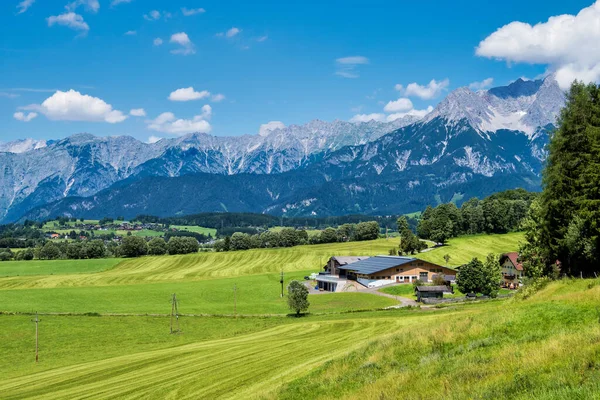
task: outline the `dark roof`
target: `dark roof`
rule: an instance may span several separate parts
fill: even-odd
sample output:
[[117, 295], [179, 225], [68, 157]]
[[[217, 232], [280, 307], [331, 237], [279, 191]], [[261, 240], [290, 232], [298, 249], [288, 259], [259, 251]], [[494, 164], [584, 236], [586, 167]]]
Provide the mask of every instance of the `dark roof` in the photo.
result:
[[356, 271], [358, 273], [368, 275], [409, 263], [417, 260], [416, 258], [393, 256], [375, 256], [346, 265], [339, 266], [339, 269]]
[[345, 265], [357, 262], [366, 259], [370, 258], [370, 256], [335, 256], [331, 258], [335, 260], [341, 265]]
[[452, 290], [446, 286], [418, 286], [417, 285], [416, 290], [422, 292], [446, 292], [446, 291], [450, 292]]

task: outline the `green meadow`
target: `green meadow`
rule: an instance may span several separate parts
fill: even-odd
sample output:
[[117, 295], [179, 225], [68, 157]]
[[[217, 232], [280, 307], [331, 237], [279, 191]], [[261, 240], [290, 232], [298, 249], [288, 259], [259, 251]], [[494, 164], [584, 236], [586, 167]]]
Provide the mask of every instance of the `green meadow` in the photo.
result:
[[552, 284], [526, 300], [516, 298], [425, 310], [414, 309], [301, 317], [242, 318], [180, 317], [181, 334], [169, 335], [169, 317], [122, 317], [42, 316], [40, 342], [40, 364], [33, 364], [33, 326], [28, 315], [0, 315], [0, 350], [4, 357], [1, 369], [0, 388], [3, 398], [69, 399], [86, 398], [214, 398], [319, 399], [323, 398], [498, 399], [595, 399], [600, 393], [600, 328], [597, 305], [600, 300], [600, 280], [569, 280]]
[[[600, 280], [566, 280], [552, 283], [531, 296], [435, 307], [396, 309], [396, 299], [365, 293], [311, 294], [309, 314], [301, 318], [290, 317], [285, 298], [280, 298], [280, 273], [283, 269], [286, 284], [320, 269], [331, 255], [385, 255], [398, 239], [235, 252], [101, 260], [12, 262], [0, 264], [0, 398], [70, 399], [155, 398], [324, 399], [328, 398], [367, 399], [407, 398], [414, 399], [539, 399], [594, 399], [600, 396]], [[504, 252], [517, 250], [521, 234], [456, 238], [444, 246], [417, 256], [434, 260], [451, 253], [451, 264], [460, 264], [475, 256], [483, 258], [490, 251]], [[177, 293], [181, 333], [169, 334], [172, 293]], [[31, 320], [35, 311], [40, 312], [40, 363], [34, 363], [34, 325]], [[384, 289], [389, 293], [410, 299], [412, 285]]]

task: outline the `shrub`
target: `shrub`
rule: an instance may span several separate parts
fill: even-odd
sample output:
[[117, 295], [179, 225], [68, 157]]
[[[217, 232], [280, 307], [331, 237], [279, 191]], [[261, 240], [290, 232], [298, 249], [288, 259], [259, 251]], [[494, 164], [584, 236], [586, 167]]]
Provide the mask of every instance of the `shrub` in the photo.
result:
[[180, 254], [184, 254], [197, 253], [199, 249], [199, 243], [195, 238], [191, 237], [172, 237], [167, 244], [167, 250], [170, 255]]
[[160, 238], [153, 238], [148, 244], [148, 254], [153, 255], [163, 255], [167, 253], [167, 244], [164, 239]]
[[123, 239], [119, 251], [120, 254], [124, 257], [137, 257], [142, 256], [147, 254], [148, 250], [147, 244], [144, 238], [134, 236], [128, 236]]

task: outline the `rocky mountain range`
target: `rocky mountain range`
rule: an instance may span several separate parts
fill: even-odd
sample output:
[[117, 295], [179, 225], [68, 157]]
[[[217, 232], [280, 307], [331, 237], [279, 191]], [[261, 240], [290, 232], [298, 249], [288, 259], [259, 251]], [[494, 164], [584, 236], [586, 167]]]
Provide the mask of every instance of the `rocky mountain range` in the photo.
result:
[[0, 145], [0, 220], [7, 222], [26, 218], [41, 219], [62, 215], [96, 217], [122, 215], [129, 218], [139, 214], [172, 215], [208, 211], [243, 211], [290, 215], [330, 215], [354, 213], [389, 214], [419, 210], [428, 204], [490, 194], [495, 191], [516, 187], [538, 190], [548, 135], [566, 98], [552, 75], [543, 80], [531, 81], [518, 80], [508, 86], [475, 92], [463, 87], [453, 91], [429, 114], [421, 120], [409, 116], [387, 123], [372, 121], [359, 123], [314, 121], [271, 131], [264, 135], [248, 135], [237, 137], [219, 137], [206, 134], [193, 134], [148, 144], [127, 136], [102, 138], [82, 133], [59, 141], [39, 142], [28, 140]]

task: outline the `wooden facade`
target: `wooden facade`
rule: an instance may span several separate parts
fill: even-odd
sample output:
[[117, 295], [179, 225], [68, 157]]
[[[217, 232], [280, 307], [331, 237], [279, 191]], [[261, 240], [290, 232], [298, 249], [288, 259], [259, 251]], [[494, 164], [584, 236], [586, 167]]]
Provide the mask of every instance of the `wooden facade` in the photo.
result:
[[456, 271], [452, 269], [418, 259], [414, 261], [371, 274], [357, 274], [357, 278], [372, 280], [388, 280], [392, 283], [411, 283], [418, 279], [424, 282], [431, 282], [434, 275], [439, 274], [454, 276], [456, 275]]

